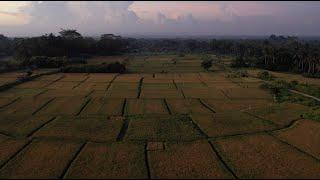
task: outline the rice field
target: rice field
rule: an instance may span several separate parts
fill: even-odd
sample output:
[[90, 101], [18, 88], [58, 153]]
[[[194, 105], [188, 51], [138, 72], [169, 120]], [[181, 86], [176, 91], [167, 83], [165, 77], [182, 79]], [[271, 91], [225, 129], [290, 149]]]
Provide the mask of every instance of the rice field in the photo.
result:
[[[305, 119], [302, 115], [310, 109], [302, 105], [287, 103], [277, 104], [270, 93], [259, 88], [260, 81], [255, 78], [230, 79], [223, 70], [209, 72], [201, 68], [201, 59], [199, 55], [191, 54], [183, 57], [174, 55], [97, 57], [89, 60], [89, 64], [99, 64], [113, 62], [126, 62], [130, 73], [125, 74], [79, 73], [60, 73], [42, 76], [0, 92], [0, 178], [149, 178], [298, 178], [320, 178], [319, 122]], [[0, 83], [16, 78], [20, 72], [0, 74]]]

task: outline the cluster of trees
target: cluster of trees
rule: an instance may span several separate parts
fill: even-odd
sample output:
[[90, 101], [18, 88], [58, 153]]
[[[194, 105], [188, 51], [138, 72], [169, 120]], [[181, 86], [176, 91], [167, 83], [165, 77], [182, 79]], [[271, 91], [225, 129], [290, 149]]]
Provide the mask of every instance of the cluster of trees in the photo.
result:
[[34, 56], [61, 57], [85, 57], [91, 55], [109, 55], [123, 53], [167, 52], [184, 53], [212, 53], [229, 55], [233, 55], [237, 58], [232, 65], [236, 67], [245, 66], [253, 66], [271, 70], [284, 71], [292, 71], [311, 74], [319, 74], [320, 70], [320, 41], [316, 40], [312, 41], [306, 41], [290, 36], [285, 37], [272, 35], [268, 38], [264, 39], [168, 39], [163, 38], [159, 39], [144, 39], [124, 38], [110, 34], [104, 34], [98, 40], [90, 37], [84, 37], [75, 30], [62, 30], [58, 36], [51, 34], [47, 34], [39, 37], [25, 38], [18, 38], [10, 39], [0, 34], [0, 56], [14, 55], [17, 60], [25, 61], [30, 59]]
[[207, 40], [191, 39], [169, 39], [165, 38], [155, 39], [135, 39], [131, 38], [129, 39], [128, 40], [128, 52], [136, 53], [155, 52], [159, 53], [174, 52], [190, 53], [195, 52], [209, 52], [209, 41]]
[[12, 55], [18, 60], [23, 61], [27, 61], [31, 59], [31, 57], [37, 56], [58, 57], [83, 57], [91, 55], [111, 55], [124, 52], [127, 45], [127, 41], [119, 36], [116, 36], [112, 34], [106, 34], [102, 35], [99, 39], [95, 39], [90, 37], [84, 37], [79, 33], [75, 30], [66, 30], [62, 29], [57, 37], [53, 34], [46, 34], [42, 36], [37, 37], [25, 38], [20, 38], [10, 39], [0, 35], [0, 53], [7, 55]]
[[229, 41], [221, 40], [215, 40], [211, 41], [210, 45], [213, 52], [232, 55], [236, 55], [236, 59], [233, 64], [234, 67], [247, 66], [258, 67], [271, 70], [282, 71], [291, 71], [311, 74], [315, 74], [320, 72], [320, 41], [302, 41], [295, 37], [289, 37], [271, 35], [268, 39], [260, 40], [240, 40], [236, 41], [228, 40]]

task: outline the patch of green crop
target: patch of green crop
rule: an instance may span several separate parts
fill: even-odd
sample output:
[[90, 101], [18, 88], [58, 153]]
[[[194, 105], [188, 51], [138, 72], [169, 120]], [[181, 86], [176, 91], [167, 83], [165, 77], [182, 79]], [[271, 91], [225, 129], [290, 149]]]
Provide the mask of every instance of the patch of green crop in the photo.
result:
[[317, 107], [316, 107], [311, 110], [303, 115], [304, 118], [313, 120], [318, 121], [320, 122], [320, 106], [319, 106]]

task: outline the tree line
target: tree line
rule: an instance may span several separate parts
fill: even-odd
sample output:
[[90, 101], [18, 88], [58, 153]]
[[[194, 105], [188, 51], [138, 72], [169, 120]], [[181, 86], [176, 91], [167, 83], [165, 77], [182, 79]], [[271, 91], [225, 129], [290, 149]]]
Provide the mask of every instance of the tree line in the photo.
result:
[[6, 37], [0, 35], [0, 56], [9, 55], [14, 56], [16, 60], [22, 61], [26, 61], [35, 56], [58, 57], [81, 57], [93, 55], [111, 55], [121, 53], [125, 51], [126, 45], [126, 41], [122, 38], [120, 36], [116, 36], [112, 34], [103, 34], [99, 39], [95, 39], [91, 37], [84, 37], [79, 33], [75, 30], [70, 29], [66, 30], [62, 29], [56, 37], [53, 33], [43, 35], [38, 37], [24, 38], [18, 38], [10, 39]]
[[165, 53], [169, 52], [180, 53], [211, 53], [229, 55], [235, 56], [235, 60], [232, 65], [235, 67], [257, 67], [271, 70], [282, 71], [291, 71], [310, 74], [319, 74], [320, 70], [320, 41], [316, 40], [310, 41], [301, 40], [296, 37], [290, 36], [280, 36], [272, 35], [268, 38], [262, 39], [180, 39], [169, 39], [163, 38], [159, 39], [147, 38], [134, 39], [136, 38], [125, 38], [111, 34], [105, 34], [96, 39], [91, 37], [84, 37], [75, 30], [66, 30], [62, 29], [57, 36], [51, 34], [47, 34], [42, 36], [29, 38], [18, 38], [10, 39], [0, 34], [0, 56], [10, 55], [21, 61], [25, 61], [34, 56], [60, 57], [64, 56], [69, 57], [84, 57], [94, 55], [110, 55], [124, 53], [135, 53], [156, 52]]

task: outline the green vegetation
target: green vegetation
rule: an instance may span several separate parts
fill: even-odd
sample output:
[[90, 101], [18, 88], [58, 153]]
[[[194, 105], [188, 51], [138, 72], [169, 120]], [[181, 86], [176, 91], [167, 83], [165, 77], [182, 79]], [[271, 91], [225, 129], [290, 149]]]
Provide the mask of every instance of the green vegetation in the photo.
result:
[[274, 75], [273, 77], [268, 71], [262, 71], [258, 73], [258, 78], [262, 79], [263, 80], [269, 81], [274, 79]]
[[238, 70], [233, 70], [229, 75], [228, 73], [228, 77], [233, 78], [248, 77], [249, 75], [247, 71], [245, 70], [240, 70], [242, 69]]
[[205, 69], [208, 70], [212, 67], [213, 59], [207, 55], [203, 57], [202, 58], [201, 66]]

